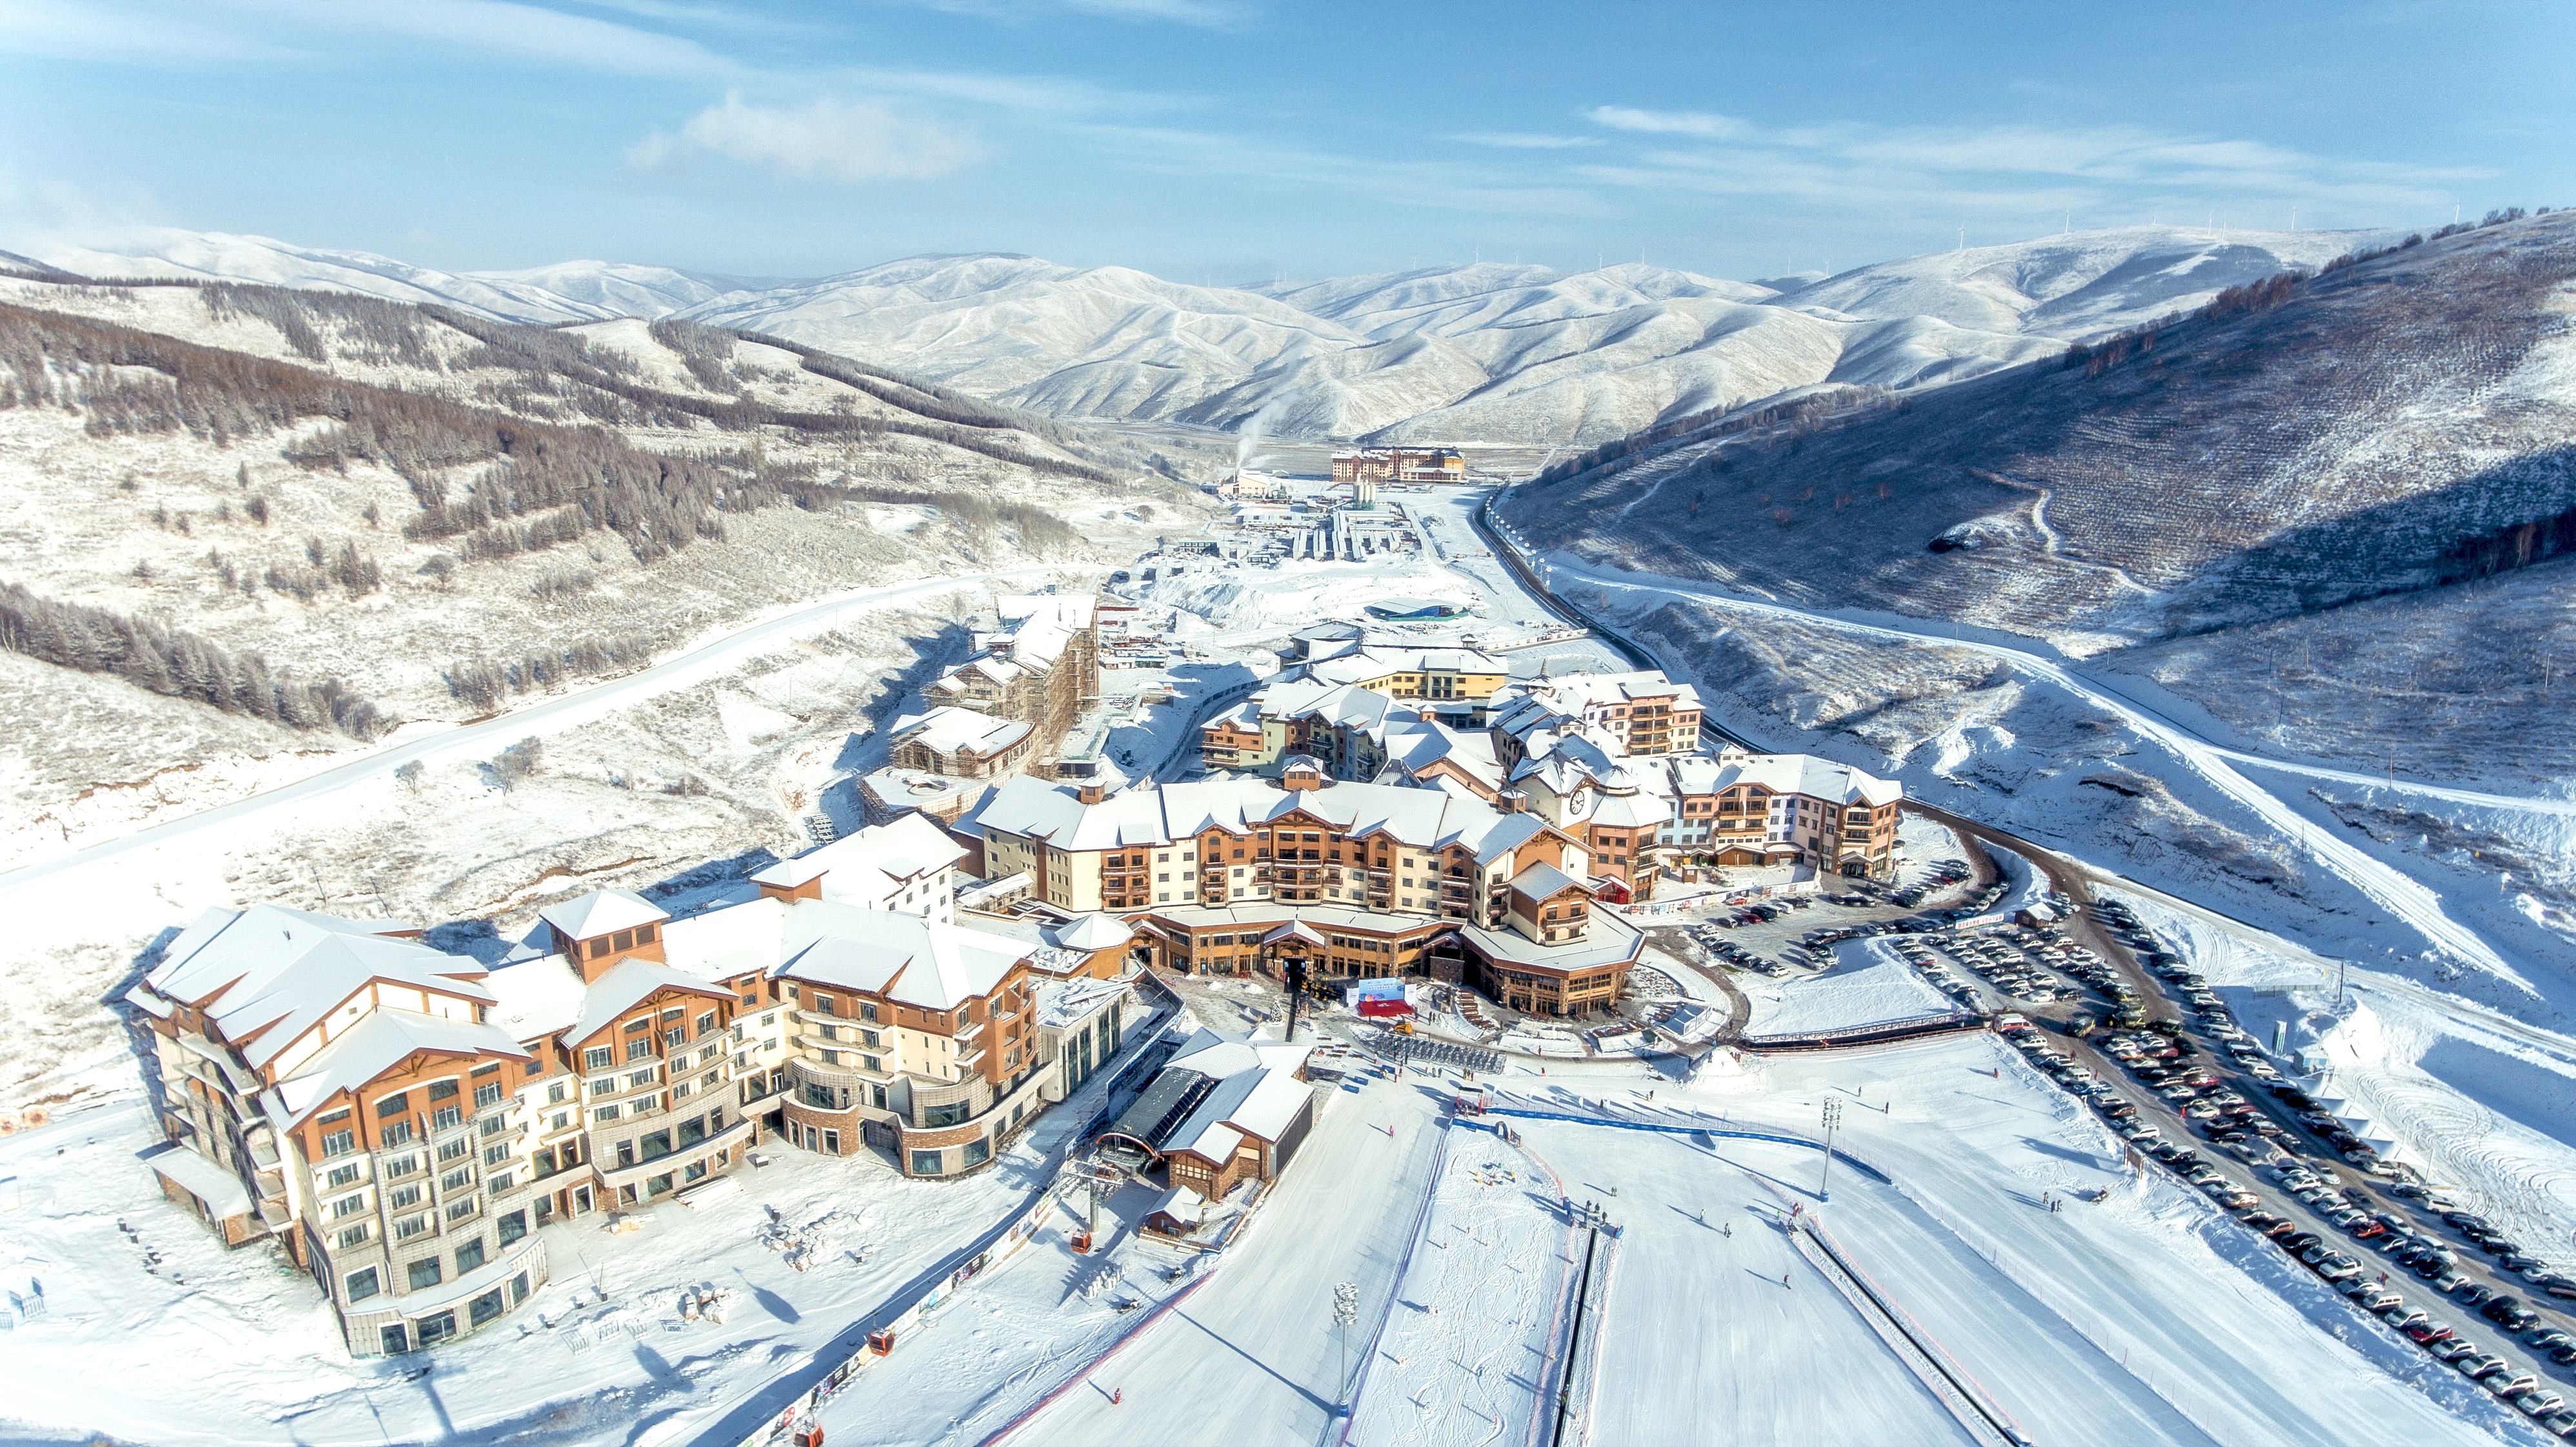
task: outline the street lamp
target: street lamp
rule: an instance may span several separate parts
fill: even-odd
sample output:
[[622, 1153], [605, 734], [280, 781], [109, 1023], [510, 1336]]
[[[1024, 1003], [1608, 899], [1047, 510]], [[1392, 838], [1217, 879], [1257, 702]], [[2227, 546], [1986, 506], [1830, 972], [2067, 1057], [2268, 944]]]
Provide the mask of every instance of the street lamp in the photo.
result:
[[1820, 1174], [1819, 1201], [1829, 1200], [1828, 1188], [1834, 1136], [1842, 1115], [1841, 1102], [1838, 1097], [1828, 1095], [1822, 1106], [1822, 1119], [1825, 1135], [1824, 1159]]

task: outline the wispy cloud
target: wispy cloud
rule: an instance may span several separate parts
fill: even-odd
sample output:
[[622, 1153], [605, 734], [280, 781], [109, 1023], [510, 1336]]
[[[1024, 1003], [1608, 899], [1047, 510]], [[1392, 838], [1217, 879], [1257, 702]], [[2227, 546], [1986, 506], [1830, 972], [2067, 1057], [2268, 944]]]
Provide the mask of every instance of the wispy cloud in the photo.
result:
[[695, 115], [674, 134], [654, 132], [628, 150], [629, 163], [646, 170], [670, 169], [700, 159], [718, 159], [791, 177], [854, 183], [931, 178], [955, 172], [983, 158], [985, 150], [972, 131], [905, 114], [878, 100], [825, 98], [785, 109], [748, 103], [736, 92]]
[[1601, 202], [1584, 188], [1555, 176], [1535, 177], [1516, 170], [1349, 155], [1233, 134], [1181, 128], [1096, 124], [1072, 128], [1123, 154], [1127, 164], [1144, 170], [1383, 196], [1418, 205], [1483, 214], [1531, 216], [1585, 216], [1602, 214]]
[[1472, 132], [1451, 135], [1450, 139], [1462, 143], [1492, 148], [1512, 150], [1553, 150], [1595, 147], [1602, 144], [1601, 138], [1589, 136], [1518, 132]]
[[1754, 128], [1748, 123], [1732, 117], [1704, 112], [1658, 111], [1619, 106], [1602, 105], [1590, 108], [1583, 114], [1596, 124], [1619, 131], [1685, 135], [1721, 139], [1751, 134]]
[[1581, 113], [1608, 131], [1656, 137], [1662, 144], [1626, 160], [1576, 168], [1587, 180], [1623, 187], [1785, 198], [1849, 206], [1905, 206], [1952, 211], [2083, 209], [2130, 199], [2252, 198], [2335, 203], [2363, 211], [2421, 208], [2447, 197], [2450, 187], [2488, 174], [2471, 169], [2398, 166], [2325, 157], [2250, 139], [2169, 133], [2133, 126], [1890, 127], [1843, 121], [1773, 128], [1710, 113], [1653, 111], [1604, 104]]
[[1128, 21], [1161, 22], [1217, 29], [1238, 29], [1256, 17], [1260, 8], [1250, 0], [910, 0], [933, 9], [1010, 20], [1026, 20], [1045, 15], [1071, 13]]

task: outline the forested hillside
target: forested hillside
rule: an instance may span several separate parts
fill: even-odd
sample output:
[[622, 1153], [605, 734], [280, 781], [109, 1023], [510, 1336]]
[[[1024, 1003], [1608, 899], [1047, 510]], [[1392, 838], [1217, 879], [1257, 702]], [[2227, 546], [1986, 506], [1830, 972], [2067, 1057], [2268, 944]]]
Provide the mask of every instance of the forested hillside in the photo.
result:
[[[20, 820], [66, 790], [188, 765], [217, 737], [226, 749], [373, 737], [403, 720], [488, 712], [514, 693], [635, 667], [692, 635], [757, 609], [893, 578], [1036, 561], [1106, 559], [1165, 514], [1200, 506], [1178, 477], [1192, 465], [1108, 434], [1017, 414], [865, 362], [682, 321], [617, 320], [553, 330], [363, 296], [222, 284], [103, 286], [14, 276], [0, 285], [0, 649], [42, 666], [119, 680], [136, 709], [130, 727], [59, 728], [44, 685], [14, 690], [7, 723], [32, 747], [9, 782]], [[154, 697], [238, 717], [249, 733], [174, 728]]]

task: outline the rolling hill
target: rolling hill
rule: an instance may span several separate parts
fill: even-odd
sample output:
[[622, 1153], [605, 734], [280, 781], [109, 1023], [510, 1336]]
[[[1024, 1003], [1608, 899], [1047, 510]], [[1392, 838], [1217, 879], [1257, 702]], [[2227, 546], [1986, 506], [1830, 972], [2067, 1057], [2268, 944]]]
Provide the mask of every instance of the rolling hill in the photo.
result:
[[81, 275], [243, 279], [445, 304], [499, 319], [545, 324], [664, 314], [754, 331], [895, 366], [987, 398], [1060, 417], [1150, 421], [1292, 436], [1587, 446], [1673, 420], [1829, 386], [1913, 388], [1952, 382], [2057, 353], [2066, 342], [2125, 326], [2293, 264], [2312, 266], [2371, 238], [2339, 233], [2254, 233], [2225, 237], [2177, 228], [2131, 228], [1901, 259], [1828, 277], [1739, 282], [1631, 262], [1575, 273], [1497, 262], [1244, 288], [1180, 285], [1124, 266], [1078, 267], [1005, 254], [916, 257], [810, 281], [780, 283], [591, 261], [507, 272], [438, 272], [371, 255], [204, 233], [153, 233], [110, 246], [42, 251], [40, 260]]

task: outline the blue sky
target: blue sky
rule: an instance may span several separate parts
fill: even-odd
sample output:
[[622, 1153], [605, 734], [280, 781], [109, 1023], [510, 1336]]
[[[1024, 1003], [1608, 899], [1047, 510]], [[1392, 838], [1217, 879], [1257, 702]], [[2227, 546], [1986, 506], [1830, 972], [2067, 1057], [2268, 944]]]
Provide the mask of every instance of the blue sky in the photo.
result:
[[1516, 257], [1566, 268], [1637, 257], [1740, 278], [1852, 265], [1951, 245], [2155, 219], [2266, 228], [2432, 224], [2499, 205], [2576, 204], [2576, 6], [2568, 3], [1659, 5], [1199, 0], [879, 0], [762, 4], [722, 0], [0, 0], [0, 245], [146, 225], [253, 232], [450, 268], [515, 267], [589, 256], [750, 275], [814, 275], [920, 252], [1006, 250], [1216, 283]]

